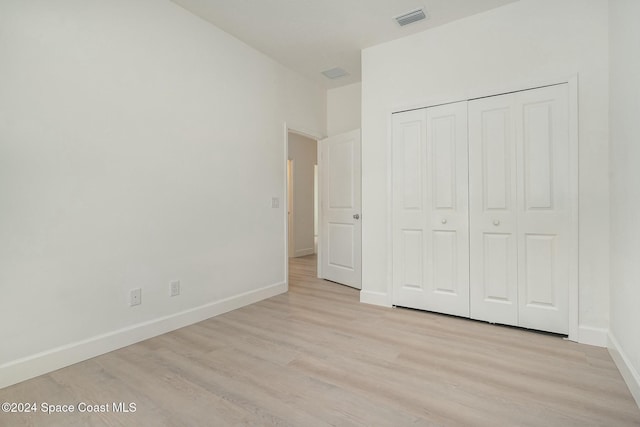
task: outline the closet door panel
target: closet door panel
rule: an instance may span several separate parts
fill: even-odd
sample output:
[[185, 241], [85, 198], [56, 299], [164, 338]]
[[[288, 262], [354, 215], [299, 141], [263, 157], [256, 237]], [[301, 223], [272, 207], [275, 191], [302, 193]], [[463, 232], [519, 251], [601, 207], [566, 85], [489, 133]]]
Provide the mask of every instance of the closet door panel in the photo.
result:
[[571, 232], [570, 208], [568, 103], [567, 85], [563, 84], [518, 93], [516, 99], [516, 144], [519, 174], [518, 192], [521, 196], [518, 202], [518, 246], [519, 260], [518, 273], [520, 326], [565, 334], [568, 333], [568, 304]]
[[427, 109], [427, 118], [428, 146], [430, 149], [431, 165], [433, 173], [432, 177], [434, 209], [439, 210], [455, 210], [456, 204], [456, 189], [459, 184], [456, 174], [456, 152], [458, 147], [456, 145], [456, 122], [462, 119], [453, 114], [442, 114], [441, 108]]
[[470, 240], [470, 314], [472, 318], [501, 324], [518, 325], [517, 265], [517, 244], [516, 229], [517, 225], [516, 162], [514, 114], [514, 95], [505, 95], [469, 101], [469, 148]]
[[457, 243], [458, 237], [456, 231], [433, 231], [432, 239], [433, 243], [433, 248], [432, 252], [433, 260], [433, 270], [431, 279], [434, 286], [434, 292], [444, 295], [455, 297], [459, 296], [459, 288], [457, 270], [457, 256], [458, 252]]
[[554, 284], [556, 273], [555, 271], [556, 267], [554, 260], [557, 253], [557, 236], [553, 235], [526, 234], [524, 237], [524, 269], [521, 282], [523, 283], [521, 295], [525, 305], [546, 309], [557, 307], [557, 301]]
[[467, 109], [466, 102], [462, 102], [427, 108], [427, 113], [428, 199], [432, 201], [430, 213], [431, 238], [429, 255], [430, 275], [427, 280], [430, 288], [430, 294], [427, 306], [427, 310], [462, 316], [469, 316], [469, 273], [468, 212], [468, 151], [467, 128]]
[[511, 282], [514, 273], [512, 269], [515, 264], [513, 259], [514, 235], [507, 233], [496, 233], [486, 232], [482, 234], [483, 242], [483, 276], [479, 282], [483, 285], [482, 292], [483, 300], [494, 303], [503, 304], [512, 304], [514, 300]]
[[[468, 175], [466, 102], [395, 114], [393, 118], [393, 234], [394, 304], [404, 306], [462, 316], [469, 316]], [[419, 286], [411, 285], [406, 277], [414, 277], [420, 270], [423, 276]], [[420, 235], [420, 249], [415, 238], [411, 244], [406, 244], [408, 235]]]
[[422, 292], [424, 289], [424, 256], [423, 249], [424, 247], [422, 230], [406, 230], [402, 230], [401, 253], [402, 265], [399, 267], [402, 275], [401, 283], [402, 287], [414, 292]]
[[[513, 203], [511, 191], [512, 187], [511, 177], [512, 167], [512, 150], [510, 137], [512, 133], [511, 110], [508, 105], [499, 105], [497, 108], [482, 110], [479, 124], [481, 131], [479, 153], [481, 155], [483, 207], [483, 211], [510, 211]], [[472, 110], [476, 115], [478, 105], [471, 105]], [[496, 103], [490, 100], [483, 103], [488, 104]]]
[[425, 233], [428, 229], [427, 224], [428, 203], [425, 199], [426, 193], [426, 161], [427, 157], [426, 136], [426, 113], [423, 109], [393, 115], [393, 138], [392, 142], [393, 168], [393, 247], [393, 304], [414, 308], [423, 308], [427, 290], [425, 284], [427, 264]]

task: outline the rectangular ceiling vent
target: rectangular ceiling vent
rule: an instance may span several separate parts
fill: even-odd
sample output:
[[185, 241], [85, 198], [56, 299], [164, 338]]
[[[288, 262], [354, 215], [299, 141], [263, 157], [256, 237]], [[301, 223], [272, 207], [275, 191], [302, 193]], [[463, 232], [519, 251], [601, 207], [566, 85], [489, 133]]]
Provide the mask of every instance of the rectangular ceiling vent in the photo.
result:
[[394, 18], [400, 26], [404, 26], [421, 20], [426, 19], [426, 15], [423, 9], [417, 9], [396, 17]]
[[336, 79], [345, 76], [350, 75], [343, 69], [338, 67], [327, 70], [321, 72], [326, 77], [330, 79]]

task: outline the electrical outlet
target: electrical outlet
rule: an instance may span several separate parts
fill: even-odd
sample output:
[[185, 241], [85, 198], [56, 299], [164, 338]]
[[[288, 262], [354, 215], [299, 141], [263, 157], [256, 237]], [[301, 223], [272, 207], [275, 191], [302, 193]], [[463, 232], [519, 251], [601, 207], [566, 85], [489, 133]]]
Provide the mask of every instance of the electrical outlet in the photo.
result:
[[172, 281], [170, 284], [170, 296], [176, 296], [180, 295], [180, 281], [178, 280], [176, 281]]
[[134, 306], [142, 304], [141, 303], [141, 288], [137, 288], [130, 291], [130, 306]]

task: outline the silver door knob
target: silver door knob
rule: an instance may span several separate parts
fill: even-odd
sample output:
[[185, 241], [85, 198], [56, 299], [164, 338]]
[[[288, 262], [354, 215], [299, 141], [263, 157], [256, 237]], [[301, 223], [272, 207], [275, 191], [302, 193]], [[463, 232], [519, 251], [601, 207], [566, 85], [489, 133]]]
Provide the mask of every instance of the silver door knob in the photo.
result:
[[441, 222], [442, 224], [446, 224], [447, 222], [447, 220], [446, 219], [442, 219]]
[[496, 226], [500, 225], [500, 221], [498, 220], [493, 220], [493, 225]]
[[353, 217], [354, 219], [358, 220], [360, 217], [360, 215], [358, 214], [354, 214]]

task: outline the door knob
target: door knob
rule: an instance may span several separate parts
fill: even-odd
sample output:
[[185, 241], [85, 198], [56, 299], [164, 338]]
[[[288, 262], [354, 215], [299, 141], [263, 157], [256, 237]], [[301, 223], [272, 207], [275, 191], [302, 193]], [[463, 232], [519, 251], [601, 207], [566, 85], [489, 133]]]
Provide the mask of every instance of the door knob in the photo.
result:
[[500, 221], [496, 219], [497, 220], [493, 220], [493, 225], [496, 226], [500, 225]]
[[447, 220], [446, 219], [442, 219], [441, 222], [442, 224], [446, 224], [447, 222]]
[[353, 217], [354, 219], [358, 220], [360, 217], [360, 215], [358, 214], [354, 214]]

